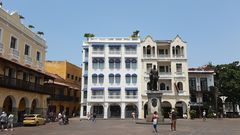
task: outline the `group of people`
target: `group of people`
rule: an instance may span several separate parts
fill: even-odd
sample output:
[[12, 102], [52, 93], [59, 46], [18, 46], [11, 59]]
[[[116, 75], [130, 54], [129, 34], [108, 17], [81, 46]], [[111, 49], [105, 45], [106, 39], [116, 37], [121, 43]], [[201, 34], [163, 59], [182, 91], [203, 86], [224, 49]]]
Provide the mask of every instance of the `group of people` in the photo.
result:
[[[173, 110], [169, 113], [169, 117], [171, 121], [171, 131], [176, 131], [176, 125], [177, 117], [177, 113]], [[156, 111], [153, 113], [152, 120], [152, 122], [154, 130], [154, 132], [158, 133], [156, 132], [158, 132], [157, 127], [159, 117]]]
[[1, 130], [1, 131], [6, 130], [7, 131], [9, 127], [11, 131], [13, 131], [13, 127], [14, 115], [12, 114], [7, 115], [7, 113], [3, 111], [0, 116]]
[[59, 112], [57, 119], [58, 118], [59, 125], [64, 125], [69, 124], [69, 120], [67, 114], [66, 116], [65, 112], [61, 112], [63, 113]]
[[91, 113], [91, 115], [88, 111], [87, 118], [90, 122], [91, 119], [93, 123], [94, 122], [95, 124], [96, 120], [96, 113]]

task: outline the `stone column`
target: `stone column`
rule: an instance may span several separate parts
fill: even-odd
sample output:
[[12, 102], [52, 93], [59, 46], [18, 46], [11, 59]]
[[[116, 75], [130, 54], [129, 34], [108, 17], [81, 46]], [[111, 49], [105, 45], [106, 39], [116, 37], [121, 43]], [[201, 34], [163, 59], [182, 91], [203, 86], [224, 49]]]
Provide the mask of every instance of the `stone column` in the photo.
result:
[[83, 118], [83, 106], [85, 105], [81, 105], [80, 114], [80, 118]]
[[125, 119], [125, 103], [121, 103], [121, 119]]
[[104, 103], [104, 117], [102, 118], [107, 119], [108, 117], [108, 105], [109, 107], [108, 103]]
[[25, 108], [25, 114], [30, 114], [31, 113], [30, 110], [31, 112], [30, 108]]
[[17, 123], [18, 121], [18, 108], [14, 107], [12, 109], [12, 113], [14, 116], [14, 123]]

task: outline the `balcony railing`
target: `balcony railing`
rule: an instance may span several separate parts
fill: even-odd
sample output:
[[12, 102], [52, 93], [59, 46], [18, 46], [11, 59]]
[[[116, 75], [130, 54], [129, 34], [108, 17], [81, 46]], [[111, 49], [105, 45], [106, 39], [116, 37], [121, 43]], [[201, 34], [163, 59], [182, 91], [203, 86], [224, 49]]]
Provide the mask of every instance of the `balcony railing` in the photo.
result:
[[92, 51], [92, 54], [104, 54], [104, 51]]
[[92, 95], [91, 98], [94, 99], [103, 99], [104, 97], [104, 95]]
[[18, 89], [23, 91], [34, 92], [38, 93], [51, 94], [53, 89], [52, 88], [52, 87], [44, 85], [42, 85], [26, 81], [20, 79], [12, 78], [6, 76], [0, 75], [0, 86], [3, 87], [14, 89]]
[[137, 51], [125, 51], [125, 54], [137, 54]]
[[173, 57], [178, 58], [184, 58], [184, 55], [173, 55]]
[[10, 51], [10, 55], [12, 56], [12, 60], [13, 59], [19, 60], [19, 51], [16, 49], [11, 48]]
[[43, 63], [38, 61], [37, 64], [37, 68], [41, 70], [43, 69]]
[[109, 54], [121, 54], [121, 52], [119, 51], [109, 51]]
[[143, 54], [144, 58], [154, 58], [155, 56], [155, 54], [144, 54], [144, 56]]
[[111, 99], [120, 99], [120, 95], [109, 95], [108, 98]]
[[158, 58], [170, 58], [170, 55], [164, 54], [158, 54]]
[[0, 53], [3, 53], [4, 50], [3, 45], [4, 44], [0, 43]]
[[50, 99], [52, 100], [65, 101], [74, 101], [74, 98], [76, 98], [72, 96], [60, 95], [53, 95], [55, 94], [51, 95]]
[[24, 57], [25, 64], [30, 65], [32, 64], [32, 58], [30, 56], [26, 55]]
[[126, 95], [125, 98], [128, 99], [137, 99], [138, 97], [138, 95]]

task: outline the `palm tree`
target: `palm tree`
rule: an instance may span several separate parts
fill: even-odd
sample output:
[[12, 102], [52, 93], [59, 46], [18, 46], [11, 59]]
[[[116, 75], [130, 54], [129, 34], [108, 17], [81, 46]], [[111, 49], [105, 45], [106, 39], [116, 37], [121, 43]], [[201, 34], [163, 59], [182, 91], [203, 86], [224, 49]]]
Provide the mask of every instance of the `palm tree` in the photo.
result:
[[141, 31], [137, 30], [136, 31], [135, 30], [131, 36], [132, 38], [136, 38], [139, 37], [139, 32]]
[[86, 33], [85, 32], [84, 37], [88, 39], [87, 40], [90, 38], [95, 37], [95, 35], [91, 33]]
[[33, 29], [31, 28], [36, 28], [32, 25], [28, 25], [28, 28]]
[[44, 33], [40, 31], [38, 31], [37, 34], [42, 35], [40, 36], [44, 35]]

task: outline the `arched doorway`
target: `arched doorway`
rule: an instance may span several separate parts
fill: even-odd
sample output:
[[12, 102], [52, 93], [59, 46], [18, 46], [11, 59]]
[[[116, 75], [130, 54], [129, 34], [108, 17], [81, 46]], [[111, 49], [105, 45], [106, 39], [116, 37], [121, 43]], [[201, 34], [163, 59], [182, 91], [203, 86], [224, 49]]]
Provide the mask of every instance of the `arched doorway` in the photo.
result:
[[35, 99], [32, 101], [31, 107], [31, 111], [30, 109], [31, 114], [38, 113], [37, 110], [38, 105], [38, 101], [39, 100]]
[[13, 113], [13, 108], [16, 107], [16, 103], [14, 97], [10, 96], [7, 96], [4, 101], [3, 104], [3, 110], [1, 111], [5, 111], [7, 114], [12, 113]]
[[125, 111], [125, 118], [131, 118], [132, 116], [132, 112], [136, 112], [135, 113], [137, 119], [138, 113], [138, 109], [136, 105], [134, 104], [130, 104], [126, 106]]
[[104, 109], [102, 105], [93, 105], [91, 108], [91, 112], [96, 114], [96, 117], [99, 118], [103, 118], [104, 113]]
[[170, 102], [166, 101], [163, 101], [161, 105], [162, 107], [163, 114], [164, 118], [169, 118], [169, 112], [171, 112], [172, 107]]
[[144, 106], [144, 117], [145, 119], [148, 114], [148, 102], [146, 102]]
[[121, 116], [121, 107], [118, 105], [110, 105], [109, 108], [109, 114], [110, 118], [120, 118]]
[[186, 103], [182, 101], [178, 101], [177, 103], [176, 101], [175, 108], [177, 112], [177, 116], [180, 118], [183, 118], [183, 114], [186, 114], [187, 112], [187, 107]]
[[18, 122], [22, 122], [24, 117], [24, 114], [29, 113], [27, 109], [27, 108], [29, 104], [28, 100], [26, 99], [28, 98], [22, 98], [19, 103], [18, 110]]

